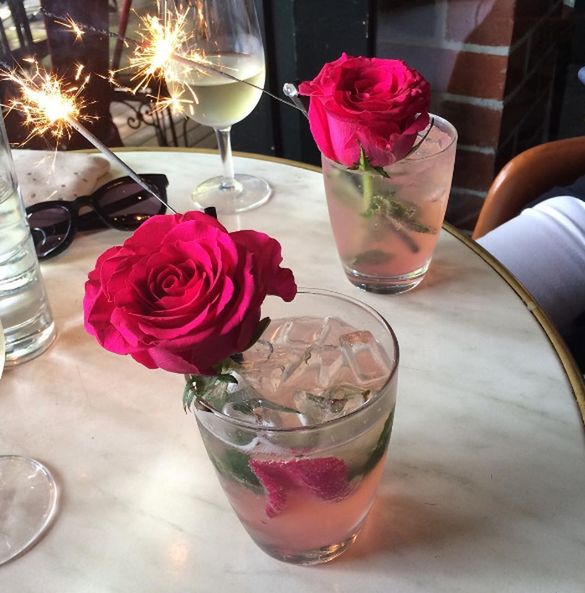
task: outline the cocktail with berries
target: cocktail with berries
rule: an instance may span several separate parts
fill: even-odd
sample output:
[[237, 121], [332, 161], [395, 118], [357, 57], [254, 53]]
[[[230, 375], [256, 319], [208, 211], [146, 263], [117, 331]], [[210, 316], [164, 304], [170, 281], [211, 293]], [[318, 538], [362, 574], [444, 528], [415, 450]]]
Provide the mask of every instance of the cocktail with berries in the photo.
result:
[[247, 531], [260, 547], [275, 558], [299, 564], [312, 564], [328, 561], [342, 553], [356, 538], [372, 505], [382, 473], [393, 420], [396, 395], [398, 347], [394, 334], [384, 319], [372, 309], [347, 297], [324, 291], [301, 291], [291, 304], [267, 300], [263, 310], [273, 319], [256, 344], [237, 358], [229, 372], [230, 379], [218, 379], [196, 406], [196, 415], [207, 451], [231, 504]]

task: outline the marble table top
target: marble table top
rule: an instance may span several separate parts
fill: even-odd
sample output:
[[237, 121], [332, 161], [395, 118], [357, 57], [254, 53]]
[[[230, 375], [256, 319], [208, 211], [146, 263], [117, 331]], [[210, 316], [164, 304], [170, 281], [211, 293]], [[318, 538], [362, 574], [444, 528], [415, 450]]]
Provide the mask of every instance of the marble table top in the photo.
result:
[[[367, 294], [347, 283], [338, 260], [329, 225], [320, 174], [279, 162], [237, 157], [235, 170], [262, 175], [275, 187], [272, 199], [262, 208], [222, 220], [231, 229], [255, 227], [281, 240], [286, 265], [294, 269], [300, 285], [333, 289], [360, 299], [378, 309], [395, 328], [401, 348], [397, 415], [387, 463], [376, 503], [358, 542], [346, 555], [328, 565], [309, 568], [286, 565], [263, 554], [247, 536], [220, 489], [192, 417], [182, 413], [182, 377], [148, 370], [128, 359], [105, 352], [83, 331], [81, 305], [84, 279], [102, 250], [123, 240], [124, 233], [109, 231], [80, 235], [63, 255], [42, 266], [59, 333], [57, 343], [39, 359], [6, 372], [0, 383], [0, 454], [22, 454], [38, 458], [53, 471], [61, 487], [61, 507], [51, 530], [32, 550], [0, 568], [0, 590], [4, 593], [67, 593], [288, 592], [435, 593], [461, 591], [468, 593], [584, 593], [585, 585], [585, 439], [577, 399], [583, 404], [584, 385], [554, 332], [521, 287], [511, 285], [469, 242], [444, 229], [428, 276], [416, 290], [398, 297]], [[218, 155], [176, 151], [126, 151], [121, 156], [139, 172], [165, 172], [170, 179], [169, 196], [174, 207], [188, 210], [190, 188], [220, 171]]]

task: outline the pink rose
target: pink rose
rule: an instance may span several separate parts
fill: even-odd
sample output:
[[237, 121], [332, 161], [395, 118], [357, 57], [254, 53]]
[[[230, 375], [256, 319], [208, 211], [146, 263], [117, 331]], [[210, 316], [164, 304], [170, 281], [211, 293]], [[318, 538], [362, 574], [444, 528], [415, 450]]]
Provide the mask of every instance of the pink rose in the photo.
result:
[[84, 326], [106, 350], [119, 354], [128, 354], [147, 367], [187, 374], [215, 374], [213, 366], [250, 345], [258, 326], [261, 305], [267, 295], [276, 295], [289, 302], [297, 293], [292, 271], [278, 266], [282, 262], [280, 243], [265, 234], [253, 231], [241, 231], [230, 233], [212, 217], [199, 212], [189, 212], [185, 214], [155, 216], [143, 223], [123, 245], [110, 248], [100, 256], [86, 283], [84, 302]]
[[406, 156], [414, 144], [417, 134], [429, 124], [430, 85], [418, 72], [399, 60], [357, 57], [351, 57], [344, 53], [338, 60], [326, 64], [313, 81], [300, 83], [299, 94], [310, 96], [309, 121], [312, 134], [321, 152], [330, 159], [349, 167], [357, 166], [362, 146], [371, 165], [381, 167], [388, 165]]

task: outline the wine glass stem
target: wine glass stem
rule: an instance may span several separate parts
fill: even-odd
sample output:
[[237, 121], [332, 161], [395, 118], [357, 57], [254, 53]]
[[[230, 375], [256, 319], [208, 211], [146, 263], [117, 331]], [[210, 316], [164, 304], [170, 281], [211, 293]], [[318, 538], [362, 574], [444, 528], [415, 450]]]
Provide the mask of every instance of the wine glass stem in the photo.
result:
[[214, 130], [216, 135], [217, 142], [223, 167], [223, 177], [220, 186], [222, 190], [235, 190], [237, 187], [237, 183], [234, 176], [234, 170], [230, 136], [231, 125], [228, 127]]

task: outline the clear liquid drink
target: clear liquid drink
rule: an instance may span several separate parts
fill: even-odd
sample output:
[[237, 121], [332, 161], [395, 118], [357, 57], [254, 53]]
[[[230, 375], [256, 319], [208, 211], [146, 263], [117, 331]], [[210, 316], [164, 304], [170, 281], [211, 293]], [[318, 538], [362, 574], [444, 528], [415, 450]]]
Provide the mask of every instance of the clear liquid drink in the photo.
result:
[[276, 304], [287, 317], [276, 317], [279, 312], [268, 311], [273, 320], [258, 342], [238, 359], [231, 372], [237, 383], [217, 383], [197, 406], [196, 416], [207, 451], [230, 503], [249, 534], [264, 551], [281, 560], [301, 564], [326, 562], [344, 552], [355, 540], [373, 503], [382, 473], [394, 417], [398, 356], [397, 344], [390, 328], [376, 312], [358, 302], [326, 291], [300, 292], [292, 303]]
[[50, 345], [55, 336], [55, 328], [45, 290], [23, 204], [18, 191], [12, 158], [6, 136], [3, 121], [0, 121], [0, 319], [4, 328], [6, 347], [6, 366], [12, 366], [26, 361], [38, 355]]

